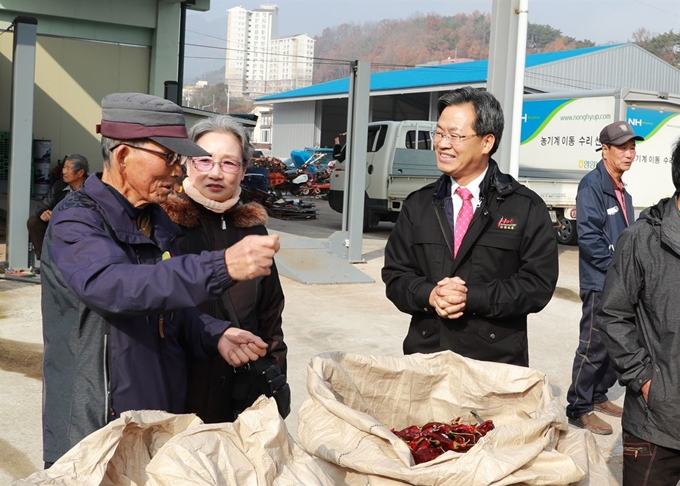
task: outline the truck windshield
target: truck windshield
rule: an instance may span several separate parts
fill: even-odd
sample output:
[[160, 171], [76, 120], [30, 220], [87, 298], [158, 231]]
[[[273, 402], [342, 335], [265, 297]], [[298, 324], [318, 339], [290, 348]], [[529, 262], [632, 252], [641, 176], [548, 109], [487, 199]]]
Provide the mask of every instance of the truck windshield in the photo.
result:
[[424, 131], [409, 130], [406, 134], [405, 147], [409, 149], [430, 150], [431, 148], [431, 142], [430, 137], [428, 132]]
[[386, 125], [379, 125], [377, 126], [371, 126], [368, 128], [367, 147], [367, 152], [376, 152], [381, 148], [384, 143], [386, 134]]

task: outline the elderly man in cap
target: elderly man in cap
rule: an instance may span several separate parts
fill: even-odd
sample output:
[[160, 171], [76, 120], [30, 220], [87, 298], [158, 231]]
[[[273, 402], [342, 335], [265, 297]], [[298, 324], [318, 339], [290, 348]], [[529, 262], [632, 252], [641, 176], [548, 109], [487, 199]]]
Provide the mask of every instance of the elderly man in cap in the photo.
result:
[[101, 146], [104, 162], [103, 173], [91, 174], [79, 191], [69, 194], [54, 210], [44, 243], [42, 266], [42, 305], [44, 348], [43, 369], [43, 455], [47, 468], [86, 436], [128, 410], [153, 409], [177, 413], [185, 412], [186, 374], [186, 355], [207, 356], [219, 352], [231, 366], [240, 366], [265, 354], [267, 345], [256, 335], [199, 312], [194, 306], [222, 295], [234, 282], [268, 275], [279, 244], [277, 236], [252, 235], [226, 250], [180, 256], [175, 237], [178, 231], [159, 204], [165, 201], [181, 173], [180, 161], [184, 157], [211, 155], [188, 139], [182, 108], [166, 100], [141, 93], [111, 94], [102, 99]]
[[607, 399], [607, 393], [617, 378], [600, 335], [600, 330], [596, 320], [606, 273], [612, 259], [617, 240], [624, 229], [634, 222], [634, 213], [631, 195], [626, 190], [621, 176], [630, 168], [636, 154], [636, 141], [644, 141], [642, 137], [636, 135], [628, 123], [621, 121], [607, 125], [602, 129], [599, 139], [603, 157], [596, 167], [580, 181], [577, 194], [577, 224], [579, 255], [580, 297], [583, 303], [579, 343], [573, 363], [572, 381], [567, 394], [568, 405], [566, 410], [570, 424], [589, 430], [593, 433], [607, 435], [612, 433], [612, 427], [594, 413], [594, 411], [620, 418], [624, 410]]

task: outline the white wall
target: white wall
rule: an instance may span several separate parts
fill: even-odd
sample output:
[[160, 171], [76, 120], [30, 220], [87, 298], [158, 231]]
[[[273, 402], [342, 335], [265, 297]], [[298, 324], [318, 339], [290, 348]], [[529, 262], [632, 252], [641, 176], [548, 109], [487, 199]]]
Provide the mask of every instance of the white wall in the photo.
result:
[[316, 101], [310, 101], [308, 102], [286, 103], [279, 103], [274, 105], [273, 125], [272, 136], [272, 155], [283, 159], [289, 157], [291, 150], [314, 146], [315, 142], [315, 135], [318, 129], [316, 125]]

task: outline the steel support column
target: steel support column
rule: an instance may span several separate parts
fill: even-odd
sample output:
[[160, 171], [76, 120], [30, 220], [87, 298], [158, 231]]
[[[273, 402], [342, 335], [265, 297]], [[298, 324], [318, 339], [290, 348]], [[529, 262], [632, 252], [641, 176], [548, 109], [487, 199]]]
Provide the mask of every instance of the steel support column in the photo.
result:
[[28, 248], [29, 240], [26, 223], [30, 213], [30, 193], [32, 170], [33, 121], [37, 23], [36, 18], [19, 16], [13, 20], [14, 36], [12, 66], [10, 130], [10, 149], [8, 191], [7, 252], [8, 264], [10, 268], [27, 268], [29, 263]]
[[492, 19], [487, 88], [500, 102], [504, 110], [505, 128], [496, 158], [502, 171], [517, 177], [519, 169], [519, 151], [521, 132], [521, 122], [526, 50], [526, 41], [529, 0], [493, 0], [492, 9]]

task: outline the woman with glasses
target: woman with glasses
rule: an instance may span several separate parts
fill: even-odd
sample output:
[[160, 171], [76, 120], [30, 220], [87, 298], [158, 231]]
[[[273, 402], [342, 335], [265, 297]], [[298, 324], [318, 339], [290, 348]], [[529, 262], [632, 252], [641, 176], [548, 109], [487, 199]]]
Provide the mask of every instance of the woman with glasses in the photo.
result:
[[[259, 203], [241, 201], [241, 184], [254, 150], [243, 127], [229, 116], [217, 116], [197, 122], [189, 132], [189, 137], [212, 156], [185, 159], [184, 164], [186, 175], [176, 197], [170, 197], [164, 206], [171, 219], [181, 227], [179, 242], [182, 253], [197, 253], [227, 248], [250, 235], [266, 235], [267, 212]], [[274, 371], [285, 375], [287, 347], [283, 340], [282, 321], [284, 297], [276, 267], [272, 265], [270, 275], [236, 283], [222, 298], [204, 303], [199, 309], [215, 317], [227, 320], [260, 336], [268, 345], [267, 355], [259, 365], [278, 366]], [[206, 423], [232, 421], [260, 395], [265, 391], [257, 384], [253, 370], [231, 367], [218, 356], [208, 362], [197, 360], [189, 362], [189, 382], [187, 398], [187, 411], [195, 413]], [[277, 400], [287, 400], [289, 407], [290, 397], [280, 395]]]

